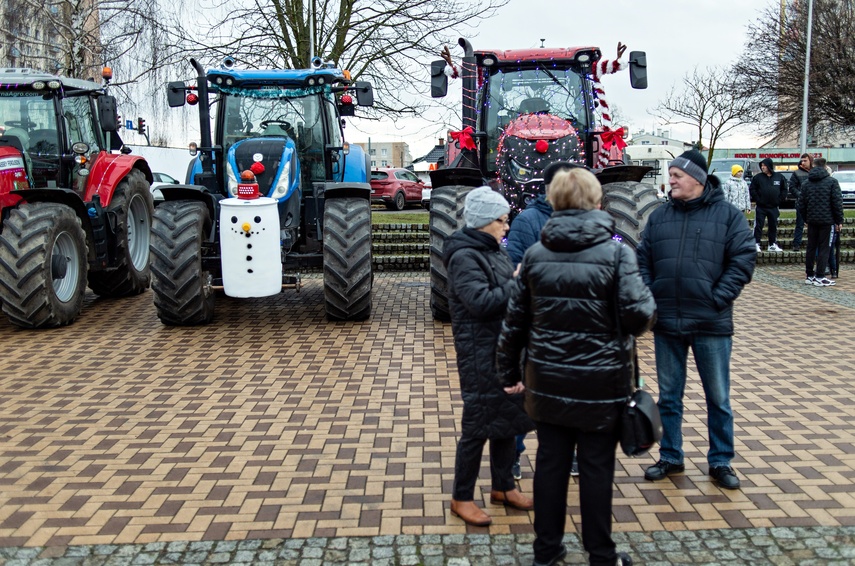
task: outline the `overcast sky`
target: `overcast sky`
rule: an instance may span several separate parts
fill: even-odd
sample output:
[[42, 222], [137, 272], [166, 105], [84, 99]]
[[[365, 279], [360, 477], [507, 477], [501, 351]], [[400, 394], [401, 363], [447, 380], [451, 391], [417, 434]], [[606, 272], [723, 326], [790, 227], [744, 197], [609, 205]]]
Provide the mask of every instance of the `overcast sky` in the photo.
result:
[[[609, 2], [583, 2], [576, 0], [511, 0], [497, 15], [480, 26], [477, 35], [468, 37], [475, 49], [516, 49], [540, 47], [542, 37], [547, 47], [599, 46], [605, 58], [614, 59], [618, 41], [628, 45], [628, 51], [638, 50], [647, 52], [649, 85], [647, 90], [634, 90], [630, 87], [628, 70], [603, 78], [603, 85], [609, 100], [631, 122], [633, 130], [661, 128], [671, 129], [672, 136], [689, 142], [696, 137], [689, 127], [658, 124], [649, 113], [675, 84], [695, 67], [730, 66], [737, 62], [745, 44], [748, 23], [757, 20], [764, 7], [780, 5], [779, 0], [613, 0]], [[394, 128], [389, 122], [370, 126], [358, 120], [351, 120], [345, 134], [350, 142], [375, 141], [406, 141], [414, 158], [426, 154], [436, 143], [435, 127], [416, 119], [400, 122]], [[748, 134], [737, 134], [722, 140], [718, 147], [753, 147], [758, 142]], [[452, 44], [452, 53], [456, 60], [462, 56], [462, 49]], [[452, 80], [448, 90], [460, 90], [460, 80]], [[447, 124], [444, 129], [459, 129], [461, 124]]]

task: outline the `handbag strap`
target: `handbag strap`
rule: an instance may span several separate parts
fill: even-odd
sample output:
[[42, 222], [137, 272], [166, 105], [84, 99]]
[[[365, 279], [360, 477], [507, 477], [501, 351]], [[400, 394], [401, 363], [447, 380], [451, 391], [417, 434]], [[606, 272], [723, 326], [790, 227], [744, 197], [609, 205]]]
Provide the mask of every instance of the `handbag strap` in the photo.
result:
[[621, 244], [616, 243], [615, 250], [613, 289], [614, 293], [613, 302], [614, 313], [616, 329], [622, 360], [624, 366], [632, 366], [633, 370], [633, 376], [631, 380], [631, 385], [636, 389], [642, 389], [638, 364], [637, 350], [633, 344], [633, 364], [627, 356], [624, 345], [624, 334], [622, 329], [620, 313], [619, 298], [619, 274], [621, 250]]

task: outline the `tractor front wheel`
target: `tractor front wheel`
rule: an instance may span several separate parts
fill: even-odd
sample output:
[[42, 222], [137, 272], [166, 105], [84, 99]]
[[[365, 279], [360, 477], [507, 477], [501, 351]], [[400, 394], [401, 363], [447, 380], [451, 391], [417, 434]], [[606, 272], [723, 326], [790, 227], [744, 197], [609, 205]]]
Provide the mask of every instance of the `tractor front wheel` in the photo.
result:
[[431, 192], [429, 221], [430, 241], [430, 272], [431, 292], [430, 305], [433, 318], [440, 321], [450, 321], [450, 314], [448, 300], [448, 288], [447, 273], [443, 260], [444, 242], [447, 237], [464, 226], [463, 212], [465, 196], [474, 188], [469, 186], [454, 185], [435, 189]]
[[323, 261], [325, 310], [329, 320], [365, 320], [371, 315], [371, 296], [373, 283], [371, 239], [371, 209], [369, 200], [358, 198], [337, 198], [326, 200], [324, 208]]
[[85, 235], [80, 220], [70, 208], [64, 205], [51, 203], [27, 203], [13, 209], [4, 223], [0, 239], [0, 296], [2, 300], [2, 309], [12, 323], [25, 328], [42, 328], [63, 326], [72, 322], [81, 311], [86, 287], [87, 248]]
[[106, 212], [114, 214], [117, 218], [116, 235], [117, 265], [115, 269], [89, 272], [89, 286], [96, 294], [106, 297], [117, 297], [138, 294], [146, 290], [151, 283], [150, 258], [151, 225], [154, 206], [150, 189], [142, 172], [135, 169], [118, 185]]
[[202, 246], [206, 232], [211, 226], [210, 214], [204, 203], [193, 201], [167, 201], [156, 207], [153, 218], [151, 236], [151, 270], [153, 275], [152, 286], [157, 314], [164, 325], [200, 325], [209, 323], [213, 319], [215, 298], [212, 288], [212, 275], [202, 268]]
[[654, 186], [637, 182], [625, 181], [623, 182], [607, 183], [603, 188], [603, 209], [610, 213], [615, 220], [617, 233], [623, 241], [635, 249], [641, 241], [641, 235], [646, 225], [650, 214], [664, 202]]

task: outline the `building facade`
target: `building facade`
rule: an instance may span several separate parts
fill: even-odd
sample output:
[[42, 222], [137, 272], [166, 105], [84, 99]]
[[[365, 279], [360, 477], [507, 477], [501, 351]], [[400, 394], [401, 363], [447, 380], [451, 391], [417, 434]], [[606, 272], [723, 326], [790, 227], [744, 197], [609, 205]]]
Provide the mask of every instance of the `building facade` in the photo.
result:
[[372, 169], [388, 167], [407, 168], [413, 163], [408, 144], [404, 142], [378, 142], [370, 141], [368, 142], [356, 142], [355, 145], [361, 146], [366, 152], [369, 155]]

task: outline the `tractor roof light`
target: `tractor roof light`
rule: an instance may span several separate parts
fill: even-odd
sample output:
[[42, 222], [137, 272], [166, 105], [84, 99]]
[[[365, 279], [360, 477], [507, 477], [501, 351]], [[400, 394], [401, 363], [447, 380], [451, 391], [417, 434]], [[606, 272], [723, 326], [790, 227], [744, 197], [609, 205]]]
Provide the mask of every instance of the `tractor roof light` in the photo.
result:
[[351, 74], [349, 70], [343, 70], [342, 72], [345, 79], [345, 80], [350, 81], [351, 81]]
[[580, 63], [586, 63], [590, 61], [591, 60], [591, 56], [589, 52], [585, 52], [578, 54], [576, 57], [576, 61]]
[[482, 61], [482, 65], [486, 67], [490, 67], [493, 66], [496, 62], [495, 58], [492, 56], [485, 56]]
[[35, 90], [43, 90], [46, 86], [45, 82], [41, 81], [36, 81], [32, 83], [32, 88]]
[[346, 156], [347, 155], [350, 153], [350, 143], [348, 142], [344, 142], [343, 145], [343, 152]]
[[307, 81], [308, 85], [313, 86], [315, 85], [315, 79], [314, 77], [310, 77]]
[[215, 79], [215, 83], [219, 85], [222, 85], [223, 83], [223, 77], [221, 76], [217, 76]]
[[60, 81], [56, 80], [50, 80], [52, 81], [48, 81], [47, 86], [51, 89], [56, 90], [61, 88], [61, 84]]
[[106, 66], [102, 68], [101, 75], [104, 80], [108, 81], [112, 80], [113, 76], [113, 72], [112, 68]]
[[231, 86], [234, 84], [234, 80], [230, 77], [225, 80], [227, 86]]
[[318, 77], [318, 83], [319, 85], [323, 85], [325, 81], [324, 77]]

